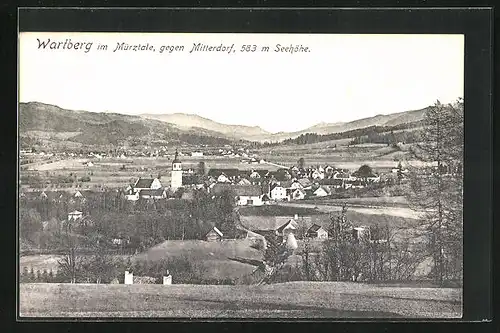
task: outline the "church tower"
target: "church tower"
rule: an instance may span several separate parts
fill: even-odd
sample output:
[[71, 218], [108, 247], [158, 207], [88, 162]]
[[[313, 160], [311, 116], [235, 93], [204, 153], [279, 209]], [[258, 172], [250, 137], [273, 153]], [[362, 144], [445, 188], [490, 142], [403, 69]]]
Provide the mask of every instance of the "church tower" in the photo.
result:
[[175, 192], [178, 188], [182, 187], [182, 166], [181, 162], [178, 157], [178, 153], [176, 149], [175, 156], [175, 157], [172, 163], [171, 183], [171, 187]]

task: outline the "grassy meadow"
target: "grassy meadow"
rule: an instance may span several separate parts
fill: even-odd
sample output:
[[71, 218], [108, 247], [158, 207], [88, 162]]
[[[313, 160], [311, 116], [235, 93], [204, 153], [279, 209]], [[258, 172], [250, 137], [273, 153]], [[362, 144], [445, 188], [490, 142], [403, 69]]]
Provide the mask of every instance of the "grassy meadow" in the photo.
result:
[[462, 313], [462, 289], [442, 288], [395, 287], [382, 287], [367, 284], [343, 282], [293, 282], [260, 286], [194, 285], [133, 285], [69, 284], [20, 284], [20, 317], [144, 317], [167, 318], [171, 317], [194, 318], [388, 318], [394, 319], [413, 318], [460, 318]]

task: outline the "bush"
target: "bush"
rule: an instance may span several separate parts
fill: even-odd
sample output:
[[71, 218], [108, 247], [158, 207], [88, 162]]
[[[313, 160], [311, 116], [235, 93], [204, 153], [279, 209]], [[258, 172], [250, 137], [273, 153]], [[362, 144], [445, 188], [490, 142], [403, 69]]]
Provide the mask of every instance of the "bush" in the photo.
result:
[[79, 181], [82, 182], [90, 182], [91, 180], [90, 176], [84, 176], [80, 178]]

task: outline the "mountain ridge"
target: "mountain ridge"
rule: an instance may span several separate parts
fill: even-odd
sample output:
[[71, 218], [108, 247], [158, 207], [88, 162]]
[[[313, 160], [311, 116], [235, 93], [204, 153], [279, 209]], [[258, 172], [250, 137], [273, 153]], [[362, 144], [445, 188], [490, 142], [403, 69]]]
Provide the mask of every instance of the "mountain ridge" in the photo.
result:
[[19, 103], [19, 126], [21, 131], [48, 131], [81, 133], [73, 136], [67, 140], [85, 143], [93, 142], [103, 144], [108, 140], [111, 144], [119, 142], [140, 141], [142, 135], [145, 140], [158, 140], [167, 138], [182, 141], [181, 137], [188, 138], [192, 142], [196, 136], [210, 137], [225, 140], [226, 142], [243, 140], [261, 142], [275, 142], [295, 138], [305, 133], [328, 134], [339, 133], [372, 126], [393, 126], [405, 123], [413, 123], [422, 120], [428, 107], [422, 109], [399, 112], [385, 115], [381, 114], [352, 121], [330, 123], [322, 122], [299, 131], [271, 133], [257, 126], [222, 124], [195, 114], [178, 113], [164, 114], [146, 114], [130, 115], [107, 111], [103, 112], [92, 112], [81, 110], [70, 110], [54, 105], [37, 102]]

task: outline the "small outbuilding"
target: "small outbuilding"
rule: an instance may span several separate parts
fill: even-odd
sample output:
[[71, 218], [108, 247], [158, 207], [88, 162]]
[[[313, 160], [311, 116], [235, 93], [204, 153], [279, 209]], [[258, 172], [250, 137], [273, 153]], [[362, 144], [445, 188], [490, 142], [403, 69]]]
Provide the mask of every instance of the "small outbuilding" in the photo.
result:
[[213, 228], [209, 230], [205, 236], [206, 241], [211, 242], [221, 241], [223, 237], [223, 235], [221, 231], [217, 228], [214, 226]]

